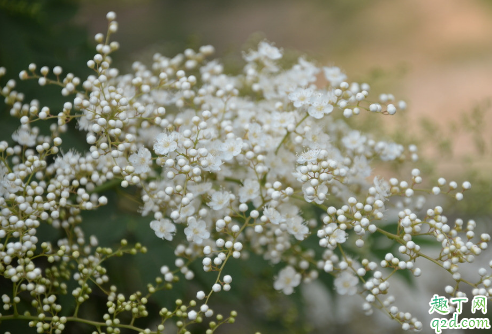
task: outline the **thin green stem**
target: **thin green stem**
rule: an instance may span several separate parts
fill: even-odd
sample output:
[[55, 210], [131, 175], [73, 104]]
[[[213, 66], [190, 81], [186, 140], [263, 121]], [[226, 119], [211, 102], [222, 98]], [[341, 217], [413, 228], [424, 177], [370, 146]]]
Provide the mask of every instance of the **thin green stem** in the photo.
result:
[[[283, 138], [282, 140], [277, 147], [275, 151], [275, 154], [276, 156], [280, 148], [286, 140], [291, 132], [289, 131], [287, 131], [287, 132]], [[303, 121], [309, 117], [309, 114], [306, 114], [296, 125], [295, 127], [299, 126]]]

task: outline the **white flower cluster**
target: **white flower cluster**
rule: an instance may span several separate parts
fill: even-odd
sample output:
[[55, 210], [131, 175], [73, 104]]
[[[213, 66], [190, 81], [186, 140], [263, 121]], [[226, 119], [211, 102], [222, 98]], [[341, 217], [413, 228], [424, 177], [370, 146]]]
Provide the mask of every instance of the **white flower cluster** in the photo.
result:
[[[32, 64], [19, 75], [21, 79], [36, 78], [40, 85], [57, 84], [68, 101], [55, 113], [35, 100], [25, 103], [23, 94], [15, 91], [15, 80], [10, 80], [1, 90], [12, 116], [20, 119], [20, 128], [11, 136], [15, 143], [0, 142], [0, 274], [22, 290], [41, 300], [53, 292], [53, 284], [36, 264], [35, 256], [47, 256], [51, 262], [72, 261], [80, 264], [75, 278], [81, 285], [72, 292], [80, 305], [90, 290], [88, 276], [95, 274], [98, 285], [108, 281], [100, 264], [110, 252], [99, 248], [95, 255], [90, 250], [98, 245], [94, 238], [89, 246], [84, 239], [81, 211], [94, 210], [109, 201], [99, 193], [115, 182], [123, 188], [133, 185], [141, 189], [142, 215], [149, 216], [149, 232], [175, 245], [176, 271], [162, 267], [163, 283], [172, 283], [178, 270], [189, 280], [195, 275], [188, 267], [192, 261], [202, 261], [204, 272], [217, 272], [217, 278], [209, 292], [199, 291], [197, 308], [183, 313], [189, 322], [214, 315], [207, 302], [213, 293], [231, 290], [232, 277], [224, 274], [228, 260], [246, 258], [249, 251], [259, 254], [273, 264], [281, 263], [283, 267], [272, 287], [290, 295], [301, 282], [311, 282], [324, 272], [335, 276], [335, 287], [340, 294], [361, 294], [365, 300], [364, 309], [369, 315], [374, 307], [385, 311], [405, 329], [421, 330], [422, 324], [408, 313], [400, 312], [386, 294], [394, 271], [407, 270], [417, 277], [422, 272], [414, 266], [416, 258], [423, 257], [450, 272], [457, 285], [445, 289], [452, 295], [465, 295], [460, 286], [467, 284], [473, 286], [477, 294], [492, 295], [490, 273], [481, 273], [476, 284], [463, 280], [459, 270], [460, 263], [473, 261], [487, 245], [491, 237], [483, 233], [476, 241], [474, 222], [449, 224], [440, 207], [424, 210], [426, 196], [416, 196], [417, 191], [437, 194], [444, 192], [460, 200], [471, 185], [465, 181], [460, 191], [455, 181], [448, 183], [442, 178], [431, 191], [418, 187], [422, 182], [419, 169], [413, 169], [410, 182], [372, 176], [371, 164], [379, 162], [412, 163], [418, 160], [415, 145], [407, 147], [353, 129], [346, 120], [363, 112], [393, 115], [407, 106], [403, 101], [396, 102], [391, 94], [380, 95], [379, 103], [370, 103], [369, 84], [350, 82], [338, 67], [321, 67], [301, 57], [292, 68], [283, 68], [281, 49], [265, 41], [245, 55], [244, 73], [228, 75], [219, 60], [207, 60], [214, 50], [212, 46], [202, 46], [198, 52], [190, 49], [172, 58], [156, 54], [148, 67], [139, 62], [133, 63], [133, 73], [124, 75], [112, 66], [111, 53], [118, 49], [118, 42], [107, 42], [118, 26], [113, 13], [109, 13], [109, 35], [96, 34], [97, 54], [86, 65], [95, 72], [83, 81], [70, 73], [63, 78], [60, 66], [52, 70], [57, 79], [48, 79], [50, 69]], [[399, 254], [389, 254], [383, 259], [352, 260], [345, 251], [363, 247], [372, 234], [379, 234], [400, 245]], [[78, 129], [85, 133], [89, 153], [69, 152], [62, 154], [58, 147], [70, 121], [76, 121]], [[137, 309], [136, 313], [146, 315], [142, 296], [119, 297], [113, 288], [107, 295], [114, 313]], [[58, 229], [77, 232], [53, 245], [39, 242], [35, 229], [47, 223]], [[434, 238], [443, 247], [440, 256], [434, 259], [422, 253], [414, 236]], [[389, 233], [381, 222], [390, 208], [398, 208], [398, 231]], [[35, 125], [38, 120], [52, 120], [51, 134], [44, 136]], [[302, 242], [312, 235], [319, 240], [322, 256]], [[58, 332], [64, 328], [54, 310], [50, 318]], [[6, 311], [13, 303], [5, 296]], [[118, 322], [108, 320], [112, 327], [118, 328]], [[79, 256], [86, 256], [86, 261], [78, 262]]]

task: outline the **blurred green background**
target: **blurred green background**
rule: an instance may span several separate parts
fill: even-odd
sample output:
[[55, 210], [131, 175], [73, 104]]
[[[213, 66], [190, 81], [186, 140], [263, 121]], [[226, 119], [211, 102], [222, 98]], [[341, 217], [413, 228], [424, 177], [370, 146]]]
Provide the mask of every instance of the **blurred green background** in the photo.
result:
[[[107, 29], [106, 12], [116, 11], [119, 30], [115, 37], [122, 47], [114, 56], [115, 65], [127, 73], [134, 60], [149, 62], [155, 51], [170, 56], [189, 48], [211, 43], [231, 69], [238, 68], [242, 50], [253, 41], [266, 38], [290, 52], [305, 53], [323, 65], [332, 64], [343, 68], [352, 80], [369, 82], [376, 93], [392, 93], [408, 101], [410, 109], [399, 118], [385, 120], [372, 130], [402, 139], [428, 143], [423, 147], [424, 156], [438, 167], [429, 170], [453, 177], [465, 173], [474, 184], [474, 198], [454, 209], [490, 222], [492, 203], [490, 175], [492, 138], [487, 126], [491, 121], [488, 101], [492, 93], [492, 0], [421, 0], [403, 1], [381, 0], [248, 0], [215, 0], [105, 0], [95, 1], [43, 0], [0, 0], [0, 65], [7, 68], [7, 78], [15, 77], [32, 62], [42, 66], [62, 66], [65, 73], [71, 72], [82, 78], [90, 73], [84, 64], [95, 54], [93, 36]], [[399, 331], [383, 322], [364, 317], [349, 325], [337, 320], [336, 300], [330, 280], [324, 277], [322, 290], [299, 291], [290, 299], [273, 292], [271, 278], [277, 270], [261, 260], [253, 258], [256, 266], [244, 266], [233, 260], [228, 270], [235, 273], [232, 292], [213, 299], [212, 306], [226, 314], [234, 307], [240, 314], [236, 325], [223, 327], [220, 332], [252, 333], [256, 330], [266, 333], [361, 333], [378, 333], [385, 327], [387, 333]], [[122, 238], [141, 242], [149, 248], [149, 254], [113, 260], [108, 267], [116, 276], [114, 283], [127, 293], [142, 289], [158, 275], [160, 266], [173, 263], [174, 259], [166, 256], [172, 249], [153, 235], [148, 227], [149, 217], [138, 217], [136, 204], [123, 199], [116, 200], [117, 191], [109, 191], [107, 197], [118, 204], [85, 215], [84, 229], [87, 235], [98, 234], [101, 245], [112, 245]], [[198, 277], [194, 283], [180, 282], [171, 292], [159, 293], [150, 308], [151, 315], [164, 305], [169, 307], [177, 297], [193, 298], [197, 290], [206, 288], [213, 277], [203, 273], [199, 264], [193, 268]], [[65, 101], [57, 88], [47, 87], [35, 94], [36, 82], [24, 82], [19, 86], [28, 98], [36, 98], [55, 109]], [[9, 134], [18, 127], [18, 121], [10, 118], [5, 106], [0, 105], [0, 133]], [[96, 318], [103, 310], [104, 296], [98, 295], [92, 303], [82, 307], [81, 313], [89, 318]], [[85, 151], [84, 135], [69, 133], [64, 143]], [[26, 324], [1, 323], [0, 330], [27, 333]], [[311, 316], [322, 309], [324, 304], [329, 326], [314, 323]], [[40, 231], [42, 237], [56, 240], [51, 228]], [[87, 333], [89, 327], [70, 327], [69, 333]], [[326, 294], [327, 303], [313, 301], [313, 294]], [[354, 305], [355, 317], [360, 313]]]

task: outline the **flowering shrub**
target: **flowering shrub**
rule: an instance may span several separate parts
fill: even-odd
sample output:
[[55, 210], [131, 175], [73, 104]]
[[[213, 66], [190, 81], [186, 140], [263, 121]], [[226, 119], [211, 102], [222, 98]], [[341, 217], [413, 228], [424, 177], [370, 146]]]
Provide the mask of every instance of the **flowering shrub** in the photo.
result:
[[[221, 324], [234, 322], [237, 314], [234, 310], [226, 317], [215, 314], [209, 303], [214, 294], [235, 288], [227, 264], [231, 261], [247, 261], [248, 254], [256, 254], [281, 267], [276, 277], [271, 277], [271, 288], [287, 295], [294, 293], [298, 286], [329, 275], [334, 276], [334, 286], [339, 295], [360, 294], [364, 312], [370, 314], [378, 308], [406, 330], [422, 330], [423, 324], [409, 313], [398, 309], [398, 301], [388, 293], [394, 274], [421, 276], [415, 261], [421, 257], [448, 271], [456, 285], [443, 287], [447, 295], [464, 296], [463, 288], [471, 285], [473, 294], [490, 296], [490, 273], [482, 268], [476, 281], [465, 280], [460, 273], [460, 263], [473, 262], [491, 239], [486, 233], [475, 237], [475, 221], [448, 220], [441, 207], [427, 204], [428, 198], [443, 193], [460, 202], [471, 183], [448, 182], [442, 177], [425, 189], [420, 171], [414, 167], [406, 180], [373, 176], [374, 164], [392, 164], [401, 168], [418, 162], [416, 145], [405, 146], [353, 129], [346, 119], [368, 112], [374, 117], [388, 117], [406, 108], [405, 101], [396, 102], [391, 94], [380, 95], [379, 102], [371, 102], [369, 84], [347, 83], [347, 76], [337, 67], [320, 67], [301, 57], [290, 69], [282, 66], [282, 50], [265, 41], [243, 55], [246, 63], [240, 75], [227, 75], [218, 60], [206, 60], [215, 49], [205, 45], [197, 52], [189, 49], [171, 59], [156, 53], [150, 68], [136, 61], [132, 74], [122, 75], [112, 64], [110, 54], [118, 49], [118, 43], [109, 39], [118, 27], [113, 11], [108, 14], [109, 32], [95, 35], [97, 54], [86, 65], [95, 72], [83, 81], [71, 73], [64, 76], [61, 67], [50, 69], [32, 64], [20, 74], [20, 80], [37, 80], [40, 86], [58, 85], [67, 101], [62, 107], [41, 106], [37, 99], [25, 103], [23, 94], [14, 90], [16, 82], [10, 79], [1, 90], [12, 116], [20, 119], [20, 127], [11, 135], [14, 145], [5, 140], [0, 143], [0, 195], [0, 273], [3, 283], [12, 285], [12, 295], [2, 295], [4, 313], [0, 314], [0, 321], [24, 319], [40, 333], [61, 333], [70, 321], [92, 325], [95, 332], [118, 333], [124, 329], [145, 333], [163, 333], [167, 320], [176, 324], [178, 333], [188, 333], [195, 324], [208, 320], [206, 333], [213, 333]], [[83, 213], [112, 203], [101, 193], [114, 186], [139, 189], [141, 205], [140, 212], [148, 221], [147, 232], [174, 246], [175, 267], [162, 266], [161, 275], [148, 285], [148, 292], [123, 295], [111, 283], [105, 265], [112, 257], [147, 252], [146, 246], [122, 240], [120, 246], [98, 245], [98, 237], [84, 235]], [[134, 320], [149, 316], [146, 304], [156, 291], [170, 289], [182, 275], [187, 281], [196, 278], [190, 264], [201, 262], [204, 271], [216, 279], [207, 291], [195, 291], [196, 298], [188, 301], [176, 300], [176, 308], [159, 310], [160, 323], [137, 327]], [[107, 297], [107, 312], [95, 320], [79, 317], [79, 311], [96, 290]], [[59, 149], [70, 121], [85, 135], [89, 153]], [[378, 258], [371, 248], [378, 235], [399, 246], [398, 251]], [[54, 243], [37, 238], [37, 229], [46, 224], [66, 235]], [[442, 248], [436, 257], [425, 253], [421, 244], [433, 241]], [[59, 300], [64, 293], [73, 295], [72, 304], [63, 309]], [[38, 122], [49, 123], [49, 133], [43, 133]], [[306, 239], [317, 239], [315, 246]]]

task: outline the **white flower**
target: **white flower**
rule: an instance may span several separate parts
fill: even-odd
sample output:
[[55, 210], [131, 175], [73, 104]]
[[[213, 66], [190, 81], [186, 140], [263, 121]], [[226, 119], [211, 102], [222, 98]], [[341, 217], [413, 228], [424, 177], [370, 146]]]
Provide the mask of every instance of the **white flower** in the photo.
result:
[[330, 82], [331, 86], [336, 87], [340, 85], [340, 83], [341, 83], [347, 79], [347, 77], [343, 72], [342, 73], [340, 68], [333, 66], [335, 67], [323, 67], [324, 72], [326, 79]]
[[380, 142], [377, 146], [383, 146], [383, 148], [381, 152], [380, 151], [380, 156], [381, 160], [386, 161], [391, 161], [397, 159], [402, 154], [404, 150], [404, 146], [394, 143], [384, 143]]
[[223, 143], [218, 140], [214, 140], [209, 142], [208, 141], [206, 148], [209, 154], [219, 157], [221, 154], [221, 147]]
[[259, 144], [264, 142], [265, 135], [263, 130], [261, 126], [256, 123], [252, 123], [254, 124], [249, 124], [248, 131], [248, 138], [250, 142], [255, 144]]
[[236, 79], [232, 77], [228, 76], [224, 74], [221, 74], [217, 76], [212, 76], [210, 82], [212, 85], [220, 89], [224, 89], [229, 86], [233, 87], [237, 85], [236, 83]]
[[362, 155], [363, 156], [356, 156], [353, 161], [353, 164], [351, 170], [355, 176], [360, 178], [363, 179], [371, 175], [371, 168], [368, 162], [366, 157]]
[[309, 104], [311, 95], [312, 95], [313, 91], [312, 89], [305, 89], [299, 88], [294, 91], [294, 92], [290, 93], [288, 97], [293, 103], [296, 108], [302, 107], [304, 105]]
[[242, 149], [243, 144], [241, 139], [239, 138], [230, 138], [220, 145], [220, 151], [222, 152], [221, 157], [223, 159], [227, 161], [240, 154]]
[[155, 138], [160, 134], [161, 128], [156, 126], [152, 126], [152, 127], [143, 128], [138, 130], [138, 135], [143, 143], [145, 143], [145, 146], [148, 146], [152, 147], [152, 146], [155, 142]]
[[152, 97], [154, 102], [159, 105], [169, 105], [173, 103], [175, 103], [176, 98], [173, 96], [175, 95], [170, 92], [165, 90], [152, 90], [150, 94], [151, 94]]
[[366, 137], [361, 135], [362, 134], [358, 131], [351, 131], [348, 135], [343, 138], [342, 141], [345, 147], [350, 150], [355, 150], [362, 146], [366, 141]]
[[0, 197], [5, 197], [6, 199], [9, 194], [13, 194], [22, 189], [22, 187], [21, 186], [17, 186], [14, 182], [8, 179], [7, 176], [9, 173], [8, 169], [5, 166], [3, 162], [0, 162]]
[[308, 163], [308, 162], [312, 163], [316, 163], [318, 158], [321, 151], [318, 149], [313, 149], [304, 152], [297, 156], [297, 163], [302, 164]]
[[374, 196], [376, 200], [378, 200], [385, 201], [389, 196], [389, 192], [390, 188], [388, 183], [382, 178], [379, 178], [377, 175], [374, 179], [374, 185], [373, 189], [375, 190]]
[[243, 55], [244, 59], [249, 62], [257, 60], [261, 60], [267, 65], [271, 64], [271, 60], [276, 60], [282, 58], [282, 54], [281, 50], [266, 41], [261, 41], [258, 46], [258, 51], [251, 50], [246, 54]]
[[301, 80], [300, 81], [298, 85], [303, 86], [307, 85], [308, 82], [312, 82], [316, 81], [316, 77], [315, 75], [320, 72], [320, 69], [313, 63], [306, 60], [302, 57], [298, 57], [298, 63], [301, 69], [300, 73], [303, 73], [303, 76], [309, 78], [307, 81]]
[[[179, 131], [182, 133], [183, 131], [187, 129], [191, 129], [194, 125], [192, 121], [192, 119], [196, 114], [196, 112], [192, 109], [185, 109], [184, 111], [177, 114], [176, 117], [180, 119], [181, 123], [179, 127]], [[173, 132], [172, 131], [171, 136], [175, 135], [175, 141], [179, 142], [179, 139], [181, 139], [181, 134], [177, 132]]]
[[332, 112], [334, 108], [332, 104], [330, 104], [330, 99], [322, 94], [315, 94], [317, 95], [313, 97], [311, 101], [311, 105], [308, 109], [308, 114], [314, 118], [319, 119], [323, 118], [323, 116], [324, 116], [331, 113]]
[[217, 75], [218, 74], [222, 73], [223, 69], [223, 65], [219, 63], [220, 62], [216, 59], [206, 63], [200, 68], [200, 72], [203, 74]]
[[292, 168], [291, 164], [295, 160], [295, 156], [289, 151], [281, 148], [277, 154], [270, 152], [266, 157], [265, 161], [269, 169], [269, 176], [286, 176], [288, 177], [291, 172]]
[[221, 170], [220, 166], [224, 163], [223, 162], [218, 156], [214, 156], [213, 154], [209, 154], [202, 160], [205, 161], [206, 161], [206, 167], [202, 167], [205, 171], [216, 172]]
[[279, 212], [287, 219], [290, 218], [292, 218], [298, 215], [299, 211], [300, 211], [298, 207], [289, 203], [283, 203], [285, 204], [281, 204], [278, 208]]
[[186, 236], [188, 241], [198, 244], [202, 244], [202, 242], [210, 237], [210, 233], [207, 228], [205, 221], [201, 220], [197, 220], [193, 217], [188, 218], [188, 227], [183, 230]]
[[256, 60], [260, 57], [258, 52], [253, 50], [251, 50], [247, 53], [243, 53], [243, 57], [245, 61], [250, 62], [252, 62]]
[[20, 128], [17, 131], [12, 134], [12, 139], [21, 145], [30, 146], [34, 146], [36, 143], [36, 134], [31, 133], [28, 129]]
[[295, 271], [295, 269], [291, 266], [287, 266], [279, 272], [278, 276], [274, 283], [274, 288], [277, 290], [281, 290], [284, 294], [289, 295], [293, 293], [293, 289], [299, 285], [301, 281], [301, 275]]
[[268, 218], [271, 223], [277, 225], [281, 223], [286, 221], [286, 220], [275, 208], [269, 207], [264, 210], [263, 214]]
[[223, 192], [219, 191], [215, 191], [211, 196], [211, 201], [207, 204], [214, 210], [220, 210], [228, 206], [232, 197], [230, 193], [226, 191]]
[[258, 48], [258, 54], [263, 57], [268, 58], [272, 60], [276, 60], [282, 58], [282, 55], [281, 50], [269, 43], [264, 41], [263, 41], [259, 43]]
[[197, 195], [201, 195], [209, 191], [212, 187], [212, 183], [210, 182], [202, 182], [204, 183], [200, 183], [190, 184], [188, 187], [193, 194]]
[[85, 131], [89, 131], [90, 128], [92, 124], [89, 120], [85, 115], [82, 115], [82, 116], [78, 118], [77, 125], [78, 129], [81, 130]]
[[289, 234], [293, 235], [296, 239], [301, 241], [305, 239], [306, 236], [309, 232], [309, 228], [305, 225], [303, 224], [303, 220], [301, 216], [296, 216], [292, 218], [291, 218], [286, 221], [287, 231]]
[[175, 133], [168, 134], [164, 133], [160, 133], [156, 138], [155, 142], [153, 147], [156, 154], [162, 155], [166, 155], [171, 152], [177, 149], [177, 134]]
[[173, 240], [173, 236], [176, 231], [176, 227], [175, 226], [170, 220], [166, 219], [161, 219], [159, 220], [155, 220], [150, 223], [150, 227], [154, 230], [157, 237], [165, 239], [169, 241]]
[[356, 294], [357, 290], [357, 288], [358, 278], [350, 272], [346, 271], [344, 271], [336, 278], [334, 283], [337, 290], [338, 294], [343, 295], [352, 295]]
[[336, 246], [336, 244], [340, 244], [345, 242], [347, 238], [347, 234], [344, 230], [340, 229], [336, 223], [331, 223], [326, 226], [325, 230], [332, 231], [329, 235], [329, 240], [332, 245]]
[[314, 201], [318, 204], [323, 204], [326, 198], [326, 196], [328, 192], [328, 187], [324, 184], [322, 184], [318, 185], [316, 189], [309, 184], [311, 183], [304, 183], [302, 187], [304, 198], [308, 203]]
[[326, 148], [330, 147], [329, 146], [330, 137], [320, 129], [319, 128], [317, 129], [313, 129], [313, 130], [306, 133], [304, 135], [305, 140], [303, 142], [304, 145], [308, 146], [313, 149]]
[[193, 204], [191, 203], [189, 204], [181, 207], [180, 210], [180, 221], [184, 221], [187, 217], [189, 217], [194, 214], [196, 210]]
[[[57, 169], [57, 173], [62, 173], [62, 172], [66, 175], [74, 175], [76, 170], [78, 170], [79, 165], [79, 160], [81, 157], [79, 153], [72, 149], [68, 152], [61, 155], [63, 156], [57, 156], [54, 163], [54, 167]], [[127, 160], [122, 157], [125, 161]]]
[[246, 179], [243, 183], [244, 186], [240, 188], [238, 193], [240, 202], [243, 203], [254, 199], [260, 195], [260, 187], [259, 183], [255, 180], [251, 179]]
[[151, 157], [151, 153], [147, 148], [141, 147], [138, 152], [133, 154], [129, 157], [129, 161], [135, 169], [135, 173], [139, 174], [141, 173], [145, 173], [149, 171], [150, 171]]
[[284, 128], [288, 126], [290, 124], [295, 124], [295, 116], [293, 112], [275, 112], [273, 115], [274, 125], [278, 127], [282, 127]]

